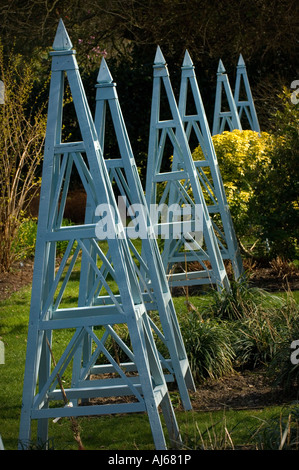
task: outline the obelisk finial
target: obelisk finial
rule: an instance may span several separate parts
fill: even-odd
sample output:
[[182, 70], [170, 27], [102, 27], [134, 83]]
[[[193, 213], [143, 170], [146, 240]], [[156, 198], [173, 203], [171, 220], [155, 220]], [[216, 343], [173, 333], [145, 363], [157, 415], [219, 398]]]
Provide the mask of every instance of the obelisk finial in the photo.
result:
[[97, 81], [99, 84], [104, 83], [111, 83], [113, 82], [113, 78], [107, 65], [105, 58], [103, 57], [101, 61], [101, 62], [98, 75], [97, 77]]
[[63, 22], [61, 18], [60, 20], [57, 29], [55, 38], [54, 39], [53, 46], [52, 46], [55, 51], [64, 51], [71, 50], [73, 46], [66, 30]]

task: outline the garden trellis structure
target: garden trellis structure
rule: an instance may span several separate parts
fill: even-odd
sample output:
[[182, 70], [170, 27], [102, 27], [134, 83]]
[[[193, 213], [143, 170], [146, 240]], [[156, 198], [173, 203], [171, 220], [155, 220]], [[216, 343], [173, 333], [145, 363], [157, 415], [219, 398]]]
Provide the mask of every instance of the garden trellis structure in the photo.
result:
[[[230, 260], [235, 278], [238, 281], [244, 274], [244, 270], [237, 239], [227, 200], [219, 166], [213, 142], [195, 72], [195, 68], [187, 50], [186, 52], [182, 66], [179, 102], [179, 110], [191, 151], [195, 151], [191, 147], [191, 141], [193, 136], [197, 146], [200, 145], [202, 151], [203, 159], [194, 162], [197, 172], [198, 178], [204, 194], [212, 223], [218, 242], [221, 255], [224, 260]], [[193, 260], [196, 261], [196, 255], [190, 251], [189, 258], [193, 256]]]
[[[246, 66], [242, 54], [240, 54], [237, 66], [236, 83], [235, 81], [234, 99], [238, 113], [241, 124], [244, 117], [247, 118], [248, 123], [251, 129], [256, 132], [260, 133], [260, 127], [254, 103], [250, 86]], [[242, 126], [244, 129], [244, 124]]]
[[241, 130], [247, 127], [256, 132], [260, 133], [260, 128], [249, 82], [245, 63], [242, 54], [240, 54], [237, 66], [234, 95], [224, 66], [222, 60], [219, 61], [217, 73], [216, 94], [215, 99], [213, 125], [212, 135], [220, 134], [226, 130], [230, 131], [237, 129]]
[[[133, 236], [128, 235], [128, 243], [136, 262], [136, 274], [138, 278], [143, 298], [148, 312], [158, 311], [162, 330], [158, 326], [149, 316], [150, 323], [162, 343], [169, 353], [169, 358], [165, 358], [158, 349], [163, 369], [167, 381], [176, 380], [181, 396], [183, 406], [187, 410], [192, 408], [189, 396], [188, 390], [196, 391], [176, 314], [175, 309], [162, 262], [138, 172], [122, 113], [115, 84], [112, 77], [105, 59], [103, 57], [97, 80], [96, 93], [95, 126], [111, 183], [118, 195], [119, 207], [124, 224], [126, 225], [126, 217], [132, 215], [132, 223], [127, 228], [127, 234], [131, 231]], [[119, 154], [113, 158], [105, 158], [105, 132], [107, 125], [107, 116], [110, 111], [112, 124], [111, 128], [118, 146]], [[90, 275], [83, 277], [89, 285], [84, 286], [87, 292], [86, 298], [90, 297], [94, 283], [95, 274], [93, 270], [88, 270], [88, 258], [84, 263], [84, 269], [88, 271]], [[140, 224], [143, 228], [142, 245], [142, 250], [138, 251], [133, 240], [139, 235], [135, 230]], [[90, 223], [96, 209], [93, 205], [93, 201], [88, 200], [87, 204], [88, 210], [85, 223]], [[94, 366], [91, 371], [94, 375], [102, 366]], [[138, 212], [138, 223], [137, 225], [134, 209]], [[92, 247], [90, 247], [90, 253], [92, 258]], [[79, 368], [76, 372], [79, 377]], [[106, 305], [109, 300], [105, 299]], [[86, 354], [90, 356], [90, 351]]]
[[[35, 258], [30, 311], [19, 438], [19, 449], [29, 448], [31, 438], [32, 420], [37, 420], [37, 439], [43, 444], [47, 443], [49, 418], [72, 417], [128, 412], [147, 412], [156, 449], [166, 449], [166, 441], [158, 409], [160, 405], [172, 445], [181, 441], [180, 434], [152, 331], [124, 228], [120, 216], [115, 221], [113, 211], [119, 216], [117, 206], [96, 130], [89, 108], [71, 41], [60, 19], [53, 45], [49, 102]], [[116, 236], [107, 239], [109, 258], [95, 235], [96, 221], [72, 226], [62, 226], [62, 222], [70, 174], [75, 168], [78, 173], [93, 207], [105, 204], [113, 222], [113, 230]], [[63, 98], [66, 78], [69, 85], [82, 138], [79, 142], [62, 142]], [[88, 259], [89, 279], [93, 279], [93, 289], [111, 302], [99, 304], [93, 302], [94, 297], [87, 296], [86, 282], [80, 282], [79, 292], [69, 298], [68, 291], [76, 261], [81, 258], [81, 264]], [[113, 350], [109, 350], [108, 338], [112, 339], [126, 354], [130, 362], [135, 364], [137, 374], [131, 375], [112, 354]], [[119, 397], [125, 395], [133, 397], [132, 401], [107, 404], [97, 403], [92, 408], [79, 405], [76, 400], [101, 397]], [[90, 367], [101, 355], [105, 361], [104, 365], [113, 370], [112, 376], [86, 380], [90, 372]], [[92, 342], [92, 354], [87, 363], [83, 360], [79, 378], [72, 376], [79, 354]], [[131, 342], [130, 346], [124, 343], [117, 332], [118, 324], [126, 327]], [[63, 241], [67, 243], [64, 254], [59, 260], [56, 256], [56, 244]], [[63, 390], [60, 379], [63, 375], [66, 381]], [[81, 278], [88, 274], [83, 268], [80, 273]], [[103, 275], [107, 270], [110, 276]]]
[[[214, 113], [212, 133], [213, 135], [220, 134], [228, 128], [231, 131], [235, 129], [242, 130], [242, 127], [236, 105], [231, 88], [227, 73], [224, 67], [222, 60], [220, 58], [217, 71], [216, 94], [215, 98]], [[223, 102], [225, 97], [226, 99], [226, 105], [228, 109], [223, 110]]]
[[[154, 71], [152, 101], [146, 181], [146, 200], [149, 207], [156, 205], [160, 207], [188, 207], [191, 219], [191, 230], [182, 230], [177, 238], [169, 236], [163, 237], [165, 228], [174, 231], [178, 221], [184, 229], [183, 221], [169, 214], [167, 221], [163, 220], [163, 210], [160, 218], [156, 219], [154, 223], [157, 233], [162, 235], [161, 253], [164, 266], [171, 287], [205, 284], [215, 284], [218, 289], [230, 289], [229, 281], [211, 220], [199, 181], [197, 173], [179, 111], [174, 95], [166, 62], [158, 45], [153, 67]], [[200, 267], [192, 269], [189, 262], [194, 263], [194, 256]], [[164, 117], [165, 107], [169, 113]], [[197, 225], [197, 218], [202, 220]], [[173, 153], [172, 162], [170, 157]]]

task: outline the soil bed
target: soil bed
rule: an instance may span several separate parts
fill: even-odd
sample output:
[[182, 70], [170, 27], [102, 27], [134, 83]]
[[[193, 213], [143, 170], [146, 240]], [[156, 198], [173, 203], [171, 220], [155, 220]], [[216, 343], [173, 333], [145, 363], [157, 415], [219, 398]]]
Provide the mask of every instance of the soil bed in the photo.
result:
[[289, 403], [294, 400], [299, 400], [295, 390], [289, 395], [283, 394], [280, 388], [273, 388], [265, 371], [261, 370], [255, 371], [247, 371], [215, 380], [207, 380], [202, 384], [198, 384], [196, 392], [190, 394], [192, 404], [194, 411], [206, 411], [227, 410], [232, 409], [236, 410], [247, 409], [259, 409], [268, 406], [281, 405]]
[[34, 262], [31, 260], [27, 260], [23, 262], [19, 262], [15, 263], [10, 272], [6, 273], [0, 273], [0, 300], [3, 300], [7, 298], [15, 292], [26, 286], [31, 284], [32, 280], [33, 272], [33, 268]]

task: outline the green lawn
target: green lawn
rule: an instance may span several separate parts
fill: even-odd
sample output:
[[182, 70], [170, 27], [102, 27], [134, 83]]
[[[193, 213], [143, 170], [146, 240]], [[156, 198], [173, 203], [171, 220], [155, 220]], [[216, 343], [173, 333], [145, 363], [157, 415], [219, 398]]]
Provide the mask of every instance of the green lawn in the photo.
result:
[[[0, 432], [6, 450], [13, 450], [17, 448], [26, 347], [31, 288], [27, 287], [14, 294], [9, 298], [0, 302], [0, 337], [5, 346], [5, 363], [0, 366]], [[187, 449], [197, 449], [201, 446], [208, 448], [228, 447], [232, 445], [236, 447], [250, 444], [253, 433], [261, 424], [279, 411], [276, 407], [252, 411], [232, 411], [209, 413], [191, 411], [187, 412], [175, 410], [183, 438], [184, 443]], [[151, 432], [146, 414], [130, 414], [80, 418], [81, 435], [83, 443], [86, 449], [107, 450], [116, 449], [120, 450], [145, 449], [154, 449]], [[77, 449], [77, 444], [74, 440], [68, 419], [62, 419], [56, 423], [50, 422], [49, 435], [54, 449]], [[186, 309], [185, 297], [174, 298], [178, 313]], [[208, 302], [208, 296], [192, 297], [192, 302], [198, 309], [202, 303]], [[177, 400], [176, 393], [172, 393], [174, 404]], [[70, 291], [70, 300], [72, 296]]]

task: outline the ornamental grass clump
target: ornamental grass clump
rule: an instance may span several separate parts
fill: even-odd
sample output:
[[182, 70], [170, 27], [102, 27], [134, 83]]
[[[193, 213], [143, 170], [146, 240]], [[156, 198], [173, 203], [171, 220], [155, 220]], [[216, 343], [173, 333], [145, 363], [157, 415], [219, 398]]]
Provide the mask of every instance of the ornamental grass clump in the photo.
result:
[[235, 354], [231, 342], [231, 334], [225, 323], [220, 320], [210, 319], [203, 320], [201, 316], [196, 312], [188, 312], [180, 321], [181, 329], [192, 373], [195, 380], [199, 382], [208, 378], [216, 379], [234, 372], [233, 363], [235, 358]]
[[278, 384], [284, 388], [293, 387], [298, 382], [299, 366], [290, 362], [290, 346], [293, 340], [299, 339], [298, 325], [299, 307], [290, 292], [285, 296], [272, 294], [261, 289], [251, 287], [244, 283], [231, 281], [231, 291], [213, 291], [208, 300], [201, 305], [200, 310], [194, 309], [186, 314], [180, 316], [179, 320], [188, 356], [195, 379], [199, 381], [208, 377], [216, 378], [246, 369], [251, 370], [260, 367], [265, 367], [272, 379], [273, 385]]

